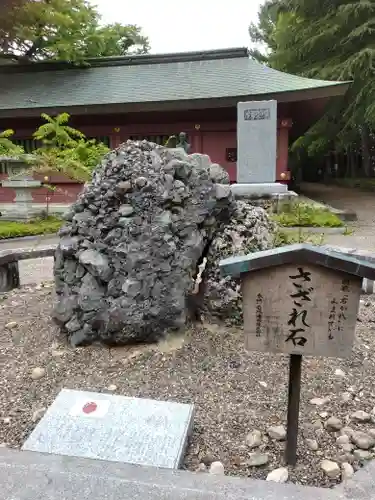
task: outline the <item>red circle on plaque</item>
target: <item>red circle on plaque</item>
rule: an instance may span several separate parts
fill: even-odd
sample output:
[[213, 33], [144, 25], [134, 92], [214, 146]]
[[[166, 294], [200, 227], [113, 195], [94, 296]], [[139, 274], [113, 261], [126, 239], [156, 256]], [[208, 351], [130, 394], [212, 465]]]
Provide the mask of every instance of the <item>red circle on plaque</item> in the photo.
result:
[[83, 406], [82, 410], [85, 414], [89, 414], [95, 412], [97, 409], [97, 404], [94, 402], [88, 402]]

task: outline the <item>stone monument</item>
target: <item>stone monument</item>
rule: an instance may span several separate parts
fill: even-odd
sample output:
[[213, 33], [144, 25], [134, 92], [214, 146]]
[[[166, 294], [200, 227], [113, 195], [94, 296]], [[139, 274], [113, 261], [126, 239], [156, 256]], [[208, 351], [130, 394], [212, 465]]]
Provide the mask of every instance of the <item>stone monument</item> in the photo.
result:
[[174, 469], [181, 467], [189, 434], [192, 429], [194, 405], [89, 392], [63, 389], [49, 408], [23, 446], [23, 450], [103, 460]]
[[232, 191], [235, 196], [252, 197], [261, 197], [271, 195], [276, 195], [287, 192], [287, 186], [276, 182], [277, 142], [277, 101], [261, 101], [239, 102], [237, 106], [237, 184], [232, 185]]

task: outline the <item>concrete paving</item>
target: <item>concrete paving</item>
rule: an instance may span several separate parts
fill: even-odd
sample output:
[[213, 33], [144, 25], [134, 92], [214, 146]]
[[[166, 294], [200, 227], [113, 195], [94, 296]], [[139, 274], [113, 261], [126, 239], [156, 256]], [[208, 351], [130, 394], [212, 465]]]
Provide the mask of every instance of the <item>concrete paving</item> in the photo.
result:
[[[152, 467], [145, 467], [95, 460], [82, 459], [4, 449], [0, 449], [0, 500], [54, 500], [58, 499], [73, 500], [189, 500], [338, 500], [354, 499], [370, 500], [370, 489], [362, 488], [362, 496], [345, 496], [345, 490], [335, 490], [306, 487], [290, 484], [280, 484], [258, 480], [245, 479], [201, 473], [194, 473], [182, 471], [174, 471]], [[352, 486], [351, 491], [357, 494], [358, 488]]]

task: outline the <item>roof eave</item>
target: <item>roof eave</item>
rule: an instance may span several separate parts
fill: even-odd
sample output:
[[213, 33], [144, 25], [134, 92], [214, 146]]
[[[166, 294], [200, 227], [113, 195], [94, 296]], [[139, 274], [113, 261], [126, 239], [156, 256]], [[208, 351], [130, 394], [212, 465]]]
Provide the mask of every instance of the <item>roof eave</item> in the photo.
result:
[[224, 108], [237, 106], [237, 102], [251, 100], [267, 100], [276, 99], [279, 103], [286, 102], [296, 102], [317, 99], [338, 97], [344, 95], [350, 86], [350, 82], [341, 82], [336, 84], [312, 88], [296, 90], [289, 90], [280, 92], [272, 93], [242, 95], [201, 99], [185, 100], [158, 101], [127, 103], [95, 104], [68, 106], [21, 108], [0, 110], [0, 118], [37, 117], [43, 112], [51, 114], [57, 114], [69, 110], [69, 113], [75, 115], [116, 114], [136, 112], [179, 111], [195, 109], [201, 109]]

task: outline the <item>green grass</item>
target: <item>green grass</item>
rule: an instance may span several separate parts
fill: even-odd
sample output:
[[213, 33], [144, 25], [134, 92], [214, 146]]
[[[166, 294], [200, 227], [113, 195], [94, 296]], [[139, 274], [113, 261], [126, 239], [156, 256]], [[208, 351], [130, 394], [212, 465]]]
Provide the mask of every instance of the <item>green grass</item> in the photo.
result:
[[35, 219], [27, 222], [7, 221], [0, 221], [0, 239], [14, 238], [18, 237], [49, 234], [56, 233], [60, 228], [63, 222], [62, 220], [56, 217], [51, 216], [45, 219]]
[[327, 209], [325, 209], [302, 203], [292, 205], [290, 209], [286, 208], [280, 213], [271, 215], [271, 218], [276, 222], [283, 227], [343, 227], [345, 223], [334, 214]]

